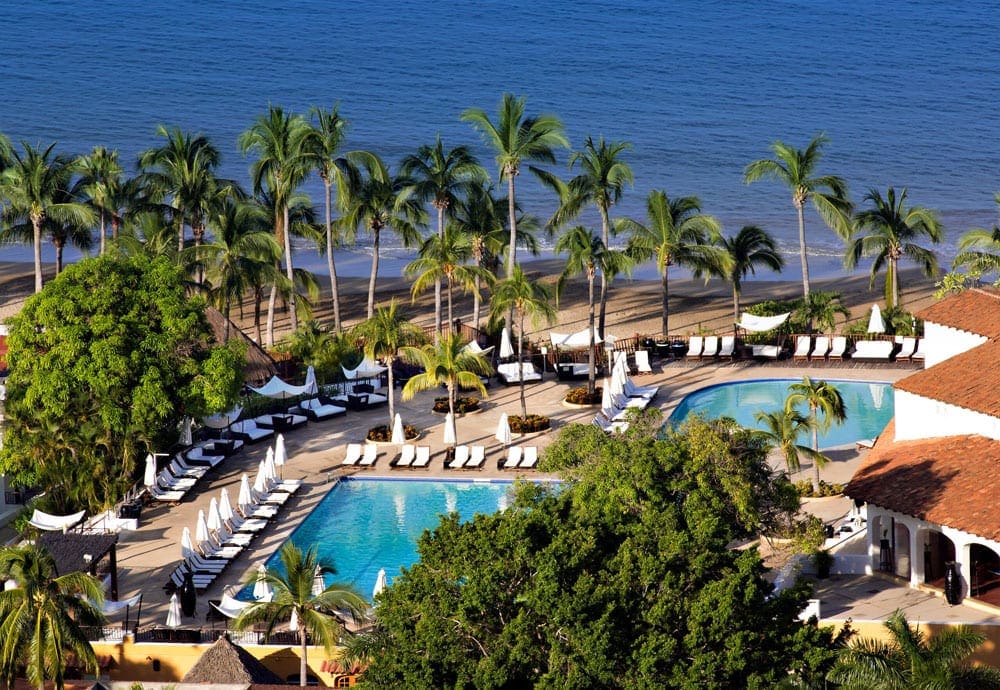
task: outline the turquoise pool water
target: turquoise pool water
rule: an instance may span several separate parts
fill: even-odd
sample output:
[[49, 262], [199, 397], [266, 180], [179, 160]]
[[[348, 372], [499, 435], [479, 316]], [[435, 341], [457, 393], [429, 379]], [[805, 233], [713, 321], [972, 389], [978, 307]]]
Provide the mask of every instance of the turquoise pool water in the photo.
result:
[[[801, 382], [801, 379], [763, 379], [721, 384], [701, 389], [685, 397], [670, 416], [668, 422], [677, 423], [694, 414], [701, 414], [709, 418], [727, 416], [735, 418], [738, 423], [749, 428], [761, 428], [754, 417], [760, 411], [769, 412], [781, 409], [788, 394], [788, 384]], [[840, 426], [831, 425], [829, 431], [819, 436], [819, 446], [823, 448], [852, 444], [861, 439], [873, 438], [879, 435], [893, 415], [894, 407], [893, 389], [889, 383], [828, 380], [841, 392], [847, 411], [847, 420]]]
[[[332, 561], [338, 574], [325, 576], [328, 584], [335, 581], [353, 585], [363, 596], [370, 598], [380, 568], [385, 568], [390, 583], [401, 567], [408, 567], [418, 560], [416, 542], [425, 530], [435, 527], [439, 521], [439, 515], [457, 511], [463, 520], [470, 519], [476, 514], [490, 514], [506, 508], [512, 483], [454, 481], [351, 479], [340, 481], [289, 537], [303, 550], [317, 544], [321, 556]], [[266, 562], [268, 569], [280, 567], [280, 558], [277, 551]]]

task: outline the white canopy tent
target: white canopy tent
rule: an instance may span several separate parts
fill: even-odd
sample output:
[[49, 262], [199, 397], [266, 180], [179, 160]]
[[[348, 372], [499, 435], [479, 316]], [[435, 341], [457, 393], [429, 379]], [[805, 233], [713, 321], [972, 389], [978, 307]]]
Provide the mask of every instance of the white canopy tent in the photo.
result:
[[377, 363], [366, 356], [358, 366], [351, 370], [342, 366], [342, 370], [346, 379], [351, 380], [375, 378], [386, 372], [388, 368]]
[[286, 399], [305, 394], [307, 393], [307, 386], [295, 386], [288, 383], [275, 375], [262, 387], [258, 388], [250, 386], [249, 389], [257, 394], [276, 399]]
[[764, 332], [772, 330], [783, 324], [790, 317], [790, 312], [775, 316], [766, 317], [753, 315], [743, 312], [740, 317], [740, 321], [736, 324], [738, 328], [752, 332]]
[[485, 349], [479, 346], [478, 341], [472, 340], [463, 347], [463, 351], [468, 352], [474, 355], [480, 355], [485, 357], [492, 353], [494, 346], [490, 346]]
[[[571, 334], [566, 334], [554, 332], [550, 332], [550, 341], [554, 347], [565, 350], [576, 350], [585, 349], [590, 346], [590, 335], [587, 329]], [[598, 333], [595, 326], [593, 334], [594, 338], [594, 344], [598, 345], [604, 342]], [[608, 340], [614, 342], [614, 336], [609, 336]]]

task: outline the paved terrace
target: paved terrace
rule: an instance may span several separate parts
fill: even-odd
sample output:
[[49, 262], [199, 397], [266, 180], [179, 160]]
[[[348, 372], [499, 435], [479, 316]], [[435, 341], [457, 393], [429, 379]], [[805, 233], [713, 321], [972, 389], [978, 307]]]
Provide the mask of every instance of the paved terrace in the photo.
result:
[[[498, 471], [497, 460], [504, 452], [494, 435], [501, 413], [520, 414], [518, 386], [507, 387], [494, 382], [480, 412], [457, 419], [458, 442], [487, 446], [487, 459], [483, 470], [444, 470], [443, 416], [429, 412], [433, 399], [442, 393], [428, 391], [405, 403], [397, 395], [396, 408], [404, 421], [425, 431], [418, 443], [431, 445], [432, 459], [430, 470], [391, 470], [388, 463], [398, 452], [397, 446], [384, 446], [374, 469], [346, 471], [338, 467], [347, 443], [362, 441], [368, 427], [389, 422], [387, 406], [306, 425], [285, 435], [290, 462], [283, 468], [283, 477], [304, 479], [304, 487], [286, 503], [270, 526], [229, 566], [206, 593], [200, 595], [195, 618], [183, 620], [188, 627], [205, 623], [209, 599], [219, 599], [226, 587], [240, 583], [282, 545], [291, 532], [329, 491], [335, 479], [345, 474], [372, 476], [451, 478], [486, 480], [545, 476], [533, 471]], [[201, 480], [180, 504], [155, 503], [143, 510], [138, 531], [121, 533], [118, 556], [120, 598], [143, 592], [142, 625], [164, 622], [168, 597], [163, 588], [180, 559], [180, 537], [184, 525], [194, 531], [198, 509], [207, 509], [211, 497], [227, 486], [234, 501], [238, 493], [240, 475], [245, 471], [252, 476], [268, 445], [267, 440], [230, 457]], [[817, 378], [894, 381], [913, 370], [889, 365], [859, 367], [802, 365], [790, 363], [747, 364], [681, 362], [661, 364], [654, 362], [654, 374], [635, 378], [641, 385], [660, 384], [661, 392], [654, 402], [667, 416], [685, 394], [703, 387], [724, 382], [757, 378], [810, 376]], [[554, 432], [570, 423], [590, 423], [597, 409], [568, 409], [561, 404], [567, 390], [581, 382], [561, 382], [549, 371], [542, 382], [526, 385], [527, 411], [551, 416]], [[823, 472], [827, 481], [847, 481], [857, 465], [859, 454], [853, 447], [833, 450], [833, 462]], [[814, 507], [828, 521], [847, 513], [850, 507], [848, 500], [824, 499]], [[552, 441], [552, 433], [513, 439], [514, 444], [545, 446]], [[792, 479], [810, 477], [811, 467], [804, 464], [801, 476]]]

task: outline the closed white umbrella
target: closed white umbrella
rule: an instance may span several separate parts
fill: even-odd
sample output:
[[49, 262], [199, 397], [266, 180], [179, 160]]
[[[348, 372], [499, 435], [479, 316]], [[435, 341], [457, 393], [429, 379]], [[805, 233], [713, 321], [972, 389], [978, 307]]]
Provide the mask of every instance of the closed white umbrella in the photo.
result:
[[270, 487], [276, 482], [277, 473], [273, 457], [265, 458], [263, 463], [264, 477], [266, 486]]
[[253, 500], [248, 475], [244, 472], [241, 477], [240, 488], [237, 502], [240, 507], [253, 505]]
[[170, 599], [166, 621], [166, 626], [172, 628], [177, 628], [182, 624], [181, 617], [181, 610], [180, 603], [177, 593], [172, 594]]
[[372, 596], [373, 600], [386, 588], [387, 584], [386, 572], [384, 568], [381, 568], [378, 573]]
[[144, 473], [144, 486], [151, 487], [156, 484], [156, 477], [157, 471], [155, 458], [151, 453], [146, 455], [146, 461]]
[[203, 544], [209, 540], [208, 527], [204, 510], [199, 509], [196, 524], [195, 538], [198, 544]]
[[445, 418], [443, 442], [446, 445], [455, 445], [457, 442], [457, 437], [455, 425], [455, 419], [453, 413], [447, 413]]
[[259, 496], [263, 496], [269, 493], [267, 482], [266, 474], [259, 469], [258, 473], [253, 486], [253, 491]]
[[189, 528], [185, 526], [182, 531], [181, 544], [181, 548], [182, 558], [186, 560], [195, 554], [194, 546], [192, 540]]
[[257, 578], [254, 585], [252, 593], [254, 598], [259, 601], [269, 601], [273, 593], [269, 584], [266, 579], [267, 571], [265, 564], [261, 564], [258, 568]]
[[878, 304], [874, 304], [870, 315], [867, 332], [872, 333], [885, 333], [885, 325]]
[[214, 497], [211, 497], [207, 518], [207, 526], [209, 530], [217, 532], [222, 528], [222, 520], [217, 499]]
[[869, 383], [869, 389], [872, 396], [874, 406], [876, 410], [881, 410], [883, 403], [884, 386], [881, 384], [873, 383]]
[[280, 475], [281, 471], [281, 468], [287, 463], [288, 459], [284, 436], [279, 433], [276, 439], [274, 453], [274, 464]]
[[326, 586], [322, 571], [318, 565], [317, 565], [314, 572], [314, 577], [311, 591], [314, 596], [319, 596], [326, 590]]
[[180, 426], [180, 443], [185, 446], [189, 446], [193, 444], [192, 431], [192, 425], [193, 421], [191, 417], [184, 417]]
[[502, 359], [513, 357], [514, 353], [510, 333], [508, 328], [505, 326], [502, 332], [500, 350], [499, 354]]
[[[625, 374], [620, 372], [619, 368], [615, 368], [612, 373], [609, 384], [610, 388], [610, 392], [612, 396], [616, 395], [621, 396], [625, 396], [625, 390], [624, 386], [625, 378]], [[609, 379], [604, 379], [607, 384]]]
[[402, 420], [400, 414], [396, 412], [394, 419], [392, 430], [391, 441], [392, 444], [403, 445], [405, 442], [405, 438]]
[[226, 488], [222, 488], [220, 493], [219, 512], [221, 518], [226, 521], [230, 521], [234, 519], [235, 515], [230, 501], [228, 489]]
[[511, 432], [508, 418], [508, 414], [505, 412], [501, 414], [498, 424], [497, 431], [495, 436], [500, 443], [505, 447], [511, 443]]
[[604, 378], [604, 382], [602, 395], [601, 412], [610, 413], [615, 409], [612, 399], [612, 393], [608, 378]]
[[313, 365], [309, 365], [307, 369], [307, 373], [304, 386], [305, 386], [305, 393], [309, 395], [318, 395], [318, 387], [314, 367]]
[[289, 623], [289, 630], [292, 632], [297, 632], [299, 628], [298, 620], [297, 609], [293, 608]]

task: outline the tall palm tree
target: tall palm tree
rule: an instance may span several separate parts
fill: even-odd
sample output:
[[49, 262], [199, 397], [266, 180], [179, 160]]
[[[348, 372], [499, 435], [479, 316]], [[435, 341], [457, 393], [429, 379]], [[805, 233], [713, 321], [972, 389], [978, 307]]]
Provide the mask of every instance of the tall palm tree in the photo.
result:
[[[56, 250], [56, 276], [62, 273], [64, 250], [67, 245], [71, 245], [83, 251], [88, 251], [95, 245], [91, 224], [85, 220], [72, 217], [59, 221], [51, 217], [46, 217], [42, 226], [43, 239], [48, 238]], [[22, 216], [14, 219], [2, 232], [3, 241], [23, 244], [32, 244], [35, 226], [29, 218]], [[77, 202], [85, 203], [84, 184], [82, 178], [74, 178], [67, 189], [58, 189], [52, 199], [55, 204], [61, 204]]]
[[480, 377], [491, 373], [492, 369], [482, 354], [470, 351], [465, 348], [466, 343], [459, 334], [453, 332], [443, 336], [437, 345], [428, 344], [421, 348], [411, 347], [403, 348], [403, 356], [409, 361], [422, 367], [425, 371], [410, 378], [402, 390], [403, 401], [412, 399], [418, 392], [435, 389], [442, 385], [446, 387], [450, 414], [455, 415], [455, 400], [459, 387], [477, 390], [485, 399], [489, 395]]
[[629, 234], [627, 250], [639, 263], [654, 257], [661, 277], [662, 313], [662, 329], [664, 337], [669, 335], [669, 268], [674, 265], [684, 266], [693, 270], [696, 274], [728, 271], [729, 262], [725, 252], [713, 244], [720, 235], [720, 225], [714, 217], [702, 213], [698, 197], [689, 196], [670, 199], [665, 191], [651, 190], [646, 203], [648, 224], [644, 225], [632, 219], [621, 219], [615, 224], [618, 229]]
[[372, 155], [363, 165], [364, 172], [348, 191], [344, 213], [341, 222], [348, 241], [353, 242], [356, 230], [362, 226], [372, 235], [372, 265], [368, 290], [367, 317], [372, 318], [374, 311], [375, 291], [379, 262], [381, 232], [387, 229], [393, 231], [402, 239], [404, 246], [413, 246], [421, 237], [418, 227], [426, 221], [426, 214], [420, 203], [410, 191], [411, 183], [407, 177], [391, 174], [387, 166], [376, 156]]
[[112, 214], [112, 208], [116, 190], [123, 184], [124, 174], [119, 162], [119, 154], [116, 149], [110, 151], [104, 146], [95, 146], [91, 153], [80, 158], [80, 171], [83, 181], [84, 189], [90, 200], [90, 204], [96, 209], [99, 217], [99, 252], [103, 255], [106, 249], [106, 224]]
[[392, 300], [387, 306], [378, 308], [370, 318], [354, 326], [351, 332], [352, 336], [363, 341], [365, 355], [372, 359], [381, 359], [388, 370], [388, 398], [389, 428], [393, 423], [395, 414], [394, 405], [394, 379], [393, 364], [402, 348], [424, 344], [426, 340], [423, 329], [400, 313], [396, 301]]
[[788, 473], [793, 474], [801, 470], [801, 457], [809, 458], [816, 464], [824, 464], [828, 461], [825, 456], [809, 447], [798, 443], [801, 436], [809, 432], [812, 427], [812, 420], [795, 410], [782, 408], [784, 409], [769, 412], [761, 411], [754, 415], [757, 422], [764, 425], [765, 429], [758, 432], [779, 450], [785, 460]]
[[[259, 116], [250, 127], [239, 136], [239, 145], [244, 155], [254, 153], [257, 157], [250, 167], [254, 193], [259, 193], [266, 188], [273, 197], [275, 209], [274, 227], [276, 240], [283, 248], [286, 278], [289, 284], [295, 285], [291, 240], [290, 201], [309, 173], [312, 160], [308, 146], [311, 128], [308, 122], [303, 116], [286, 112], [279, 106], [270, 105], [266, 114]], [[294, 296], [289, 301], [291, 331], [298, 329], [297, 301]], [[273, 314], [278, 289], [276, 285], [272, 287], [269, 310]]]
[[[508, 226], [509, 234], [506, 277], [512, 277], [516, 261], [517, 225], [515, 187], [515, 178], [519, 175], [522, 162], [529, 161], [555, 163], [554, 149], [558, 147], [568, 148], [569, 144], [563, 132], [563, 126], [558, 117], [548, 114], [543, 114], [533, 118], [524, 117], [526, 99], [508, 93], [503, 95], [496, 122], [492, 122], [487, 114], [481, 109], [472, 108], [462, 112], [461, 119], [470, 123], [480, 132], [486, 144], [495, 151], [500, 180], [506, 179], [508, 184]], [[533, 172], [537, 172], [537, 168], [529, 167]]]
[[935, 633], [930, 639], [917, 627], [911, 627], [903, 613], [897, 610], [883, 624], [889, 633], [889, 639], [859, 638], [852, 641], [840, 653], [834, 667], [828, 675], [828, 680], [838, 684], [842, 690], [955, 690], [968, 689], [987, 690], [1000, 688], [1000, 670], [986, 666], [972, 666], [967, 660], [987, 639], [966, 625], [945, 628]]
[[832, 332], [835, 327], [836, 317], [840, 315], [847, 319], [850, 315], [850, 311], [840, 300], [840, 294], [835, 292], [811, 291], [808, 299], [803, 301], [798, 310], [798, 315], [802, 320], [815, 324], [823, 332]]
[[861, 257], [874, 257], [870, 272], [870, 288], [874, 287], [878, 273], [886, 267], [885, 290], [886, 307], [890, 309], [899, 305], [898, 262], [903, 258], [907, 258], [917, 264], [929, 278], [937, 273], [937, 259], [934, 252], [917, 244], [923, 236], [935, 245], [943, 238], [943, 230], [935, 211], [919, 206], [907, 207], [907, 191], [904, 187], [898, 195], [893, 187], [889, 187], [884, 198], [877, 189], [871, 189], [864, 199], [872, 203], [872, 208], [860, 210], [855, 216], [852, 228], [852, 238], [845, 255], [845, 266], [849, 269], [854, 269]]
[[[810, 429], [812, 436], [812, 449], [818, 454], [818, 433], [827, 431], [833, 423], [840, 424], [847, 419], [847, 409], [840, 391], [833, 385], [826, 381], [819, 380], [815, 381], [804, 375], [802, 382], [788, 385], [789, 392], [785, 405], [786, 410], [794, 410], [797, 405], [803, 404], [809, 409]], [[821, 463], [817, 461], [814, 465], [815, 477], [815, 487], [819, 489]]]
[[[465, 196], [476, 184], [489, 180], [486, 172], [480, 165], [467, 146], [457, 146], [446, 151], [439, 134], [434, 145], [422, 145], [416, 153], [404, 158], [400, 165], [400, 174], [411, 179], [410, 193], [422, 203], [430, 203], [436, 211], [437, 221], [437, 238], [444, 242], [446, 215], [452, 215], [459, 198]], [[440, 276], [434, 281], [435, 293], [435, 343], [440, 337], [442, 326], [442, 281]]]
[[[549, 226], [559, 227], [574, 219], [586, 206], [593, 204], [598, 211], [601, 221], [601, 238], [605, 247], [609, 247], [611, 227], [610, 208], [620, 200], [626, 186], [634, 183], [633, 169], [622, 159], [623, 154], [632, 148], [629, 142], [606, 142], [602, 135], [596, 143], [589, 135], [582, 151], [574, 152], [570, 157], [570, 170], [580, 163], [580, 173], [574, 177], [563, 187], [551, 176], [547, 175], [542, 178], [560, 190], [561, 203]], [[598, 321], [598, 332], [604, 336], [608, 282], [609, 275], [601, 271], [600, 306]]]
[[54, 152], [55, 143], [44, 149], [23, 142], [23, 154], [13, 150], [10, 165], [0, 175], [0, 198], [5, 199], [7, 204], [4, 215], [5, 230], [27, 221], [31, 224], [34, 255], [35, 293], [40, 292], [43, 286], [41, 259], [42, 230], [46, 220], [92, 227], [96, 216], [90, 207], [70, 196], [69, 192], [77, 165], [75, 161]]
[[[994, 224], [991, 229], [977, 228], [970, 229], [961, 236], [958, 246], [958, 252], [953, 261], [952, 268], [966, 267], [970, 272], [979, 276], [992, 273], [1000, 273], [1000, 224]], [[1000, 193], [995, 193], [994, 198], [995, 203], [1000, 207]]]
[[15, 582], [17, 586], [0, 592], [0, 673], [12, 688], [17, 666], [24, 664], [27, 680], [41, 690], [49, 678], [59, 690], [64, 687], [64, 675], [67, 652], [71, 653], [89, 670], [98, 671], [98, 661], [83, 627], [102, 625], [104, 618], [98, 607], [104, 602], [103, 589], [95, 577], [79, 572], [59, 575], [53, 557], [39, 545], [8, 547], [0, 550], [0, 578]]
[[[432, 285], [438, 285], [443, 279], [446, 283], [447, 315], [450, 330], [454, 330], [453, 301], [453, 288], [457, 285], [467, 291], [478, 292], [477, 283], [490, 279], [491, 275], [480, 267], [465, 263], [472, 258], [472, 242], [455, 224], [449, 223], [443, 235], [433, 235], [425, 239], [418, 252], [418, 257], [404, 268], [404, 275], [414, 280], [411, 291], [413, 299]], [[440, 339], [440, 323], [436, 324], [435, 341]]]
[[734, 322], [739, 322], [741, 283], [748, 273], [755, 274], [758, 267], [780, 272], [784, 265], [784, 259], [778, 252], [776, 242], [765, 230], [755, 225], [749, 225], [741, 228], [735, 236], [719, 238], [717, 241], [730, 260], [730, 270], [719, 272], [720, 277], [731, 283], [733, 291]]
[[[300, 647], [300, 665], [299, 684], [304, 688], [307, 684], [307, 655], [309, 638], [322, 645], [328, 653], [337, 643], [344, 631], [334, 612], [346, 612], [356, 620], [360, 619], [366, 606], [365, 600], [347, 584], [331, 583], [319, 594], [313, 594], [314, 581], [318, 572], [323, 575], [337, 573], [332, 563], [319, 557], [315, 545], [304, 552], [290, 541], [284, 544], [280, 551], [281, 566], [267, 570], [264, 579], [273, 592], [271, 601], [254, 603], [244, 609], [234, 622], [234, 628], [242, 630], [259, 623], [266, 624], [266, 636], [270, 634], [279, 623], [289, 619], [294, 612], [298, 620]], [[255, 572], [249, 578], [247, 584], [255, 583], [259, 575]]]
[[808, 296], [810, 289], [804, 217], [804, 205], [811, 199], [815, 208], [826, 224], [845, 240], [849, 234], [851, 205], [847, 197], [847, 185], [841, 177], [829, 175], [817, 175], [816, 170], [822, 155], [822, 147], [828, 140], [823, 133], [815, 135], [805, 150], [799, 150], [776, 140], [771, 147], [775, 159], [759, 159], [748, 164], [744, 171], [744, 181], [749, 184], [761, 179], [772, 179], [784, 183], [791, 191], [793, 204], [797, 213], [804, 298]]
[[620, 250], [613, 250], [608, 247], [600, 236], [587, 227], [575, 226], [558, 238], [555, 247], [555, 253], [568, 255], [566, 265], [557, 282], [556, 297], [560, 296], [567, 280], [571, 277], [582, 273], [586, 276], [588, 284], [588, 329], [589, 337], [588, 360], [588, 392], [591, 396], [595, 393], [596, 379], [595, 354], [595, 315], [594, 282], [598, 272], [603, 276], [607, 273], [616, 274], [631, 268], [632, 261], [628, 254]]
[[[536, 325], [544, 321], [551, 325], [556, 320], [556, 311], [552, 304], [552, 292], [544, 285], [528, 279], [520, 266], [516, 264], [510, 276], [495, 284], [491, 301], [491, 314], [495, 319], [511, 313], [517, 313], [518, 325], [517, 333], [519, 362], [523, 362], [524, 324], [525, 318], [529, 318]], [[519, 385], [522, 418], [527, 418], [524, 378], [522, 374]]]

